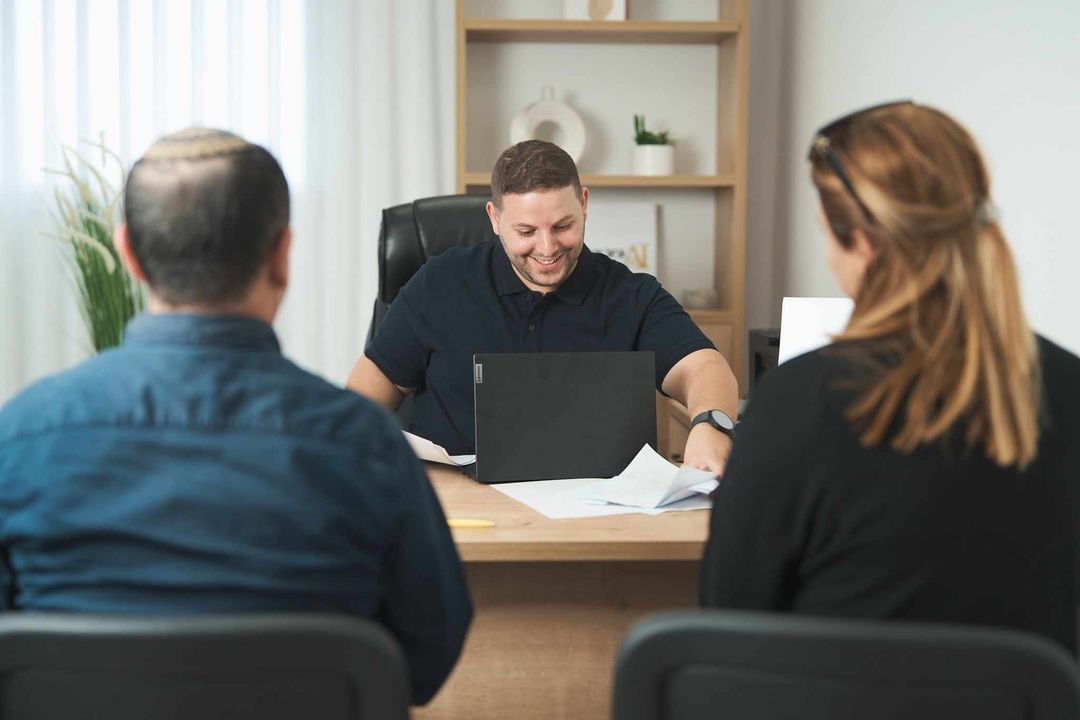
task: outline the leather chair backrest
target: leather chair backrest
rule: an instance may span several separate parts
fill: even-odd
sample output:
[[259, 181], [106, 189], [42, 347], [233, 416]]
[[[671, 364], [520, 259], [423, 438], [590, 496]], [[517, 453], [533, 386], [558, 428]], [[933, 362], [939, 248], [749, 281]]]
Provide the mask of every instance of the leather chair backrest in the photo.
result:
[[719, 718], [830, 720], [838, 718], [873, 718], [877, 720], [955, 720], [963, 717], [984, 720], [1063, 720], [1080, 717], [1080, 680], [1074, 658], [1047, 639], [1009, 630], [889, 621], [855, 621], [772, 613], [711, 610], [660, 614], [647, 619], [632, 629], [622, 644], [616, 663], [613, 720], [700, 720]]
[[378, 247], [379, 283], [375, 311], [369, 338], [373, 335], [376, 326], [399, 291], [429, 258], [455, 247], [467, 247], [498, 238], [493, 232], [484, 208], [489, 196], [478, 195], [456, 195], [426, 198], [384, 209]]
[[394, 300], [399, 290], [429, 258], [455, 247], [468, 247], [497, 237], [492, 231], [485, 209], [488, 195], [453, 195], [420, 199], [384, 210], [379, 240], [379, 298], [388, 305]]
[[108, 718], [112, 720], [186, 720], [190, 718], [229, 718], [233, 720], [281, 720], [299, 718], [354, 720], [409, 720], [408, 668], [396, 642], [379, 624], [360, 618], [299, 613], [200, 617], [123, 617], [11, 612], [0, 615], [0, 719], [13, 720], [48, 718]]

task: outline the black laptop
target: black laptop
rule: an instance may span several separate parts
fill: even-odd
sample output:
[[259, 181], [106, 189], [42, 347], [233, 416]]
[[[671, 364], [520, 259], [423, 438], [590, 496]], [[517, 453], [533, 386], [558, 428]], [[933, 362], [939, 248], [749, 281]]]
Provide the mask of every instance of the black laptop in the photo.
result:
[[655, 366], [653, 352], [595, 352], [591, 353], [535, 353], [479, 354], [474, 356], [475, 431], [477, 460], [475, 470], [477, 481], [488, 483], [584, 477], [606, 478], [619, 474], [646, 443], [656, 446]]

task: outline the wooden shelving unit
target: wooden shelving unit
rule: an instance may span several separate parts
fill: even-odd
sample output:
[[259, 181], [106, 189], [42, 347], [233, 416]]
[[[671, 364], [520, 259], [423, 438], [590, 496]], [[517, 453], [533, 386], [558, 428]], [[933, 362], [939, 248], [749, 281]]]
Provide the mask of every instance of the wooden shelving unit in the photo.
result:
[[[629, 188], [733, 188], [736, 182], [734, 175], [680, 175], [658, 176], [620, 175], [600, 175], [583, 173], [580, 177], [583, 185], [590, 187]], [[469, 187], [482, 187], [490, 184], [490, 173], [467, 172], [465, 176], [465, 185]]]
[[713, 43], [739, 33], [739, 23], [729, 22], [649, 21], [596, 22], [592, 21], [465, 18], [463, 23], [467, 41], [524, 42], [606, 42], [629, 43]]
[[[591, 44], [606, 46], [593, 52], [613, 53], [611, 61], [626, 63], [630, 75], [637, 51], [620, 50], [615, 46], [697, 46], [718, 64], [700, 77], [716, 77], [715, 83], [695, 80], [693, 72], [688, 73], [696, 97], [715, 97], [715, 158], [710, 158], [704, 173], [656, 177], [591, 171], [588, 166], [581, 166], [583, 184], [593, 188], [611, 188], [617, 192], [658, 193], [658, 198], [685, 191], [712, 203], [713, 282], [719, 308], [690, 311], [691, 316], [725, 355], [741, 382], [745, 375], [747, 345], [744, 300], [748, 67], [748, 0], [716, 0], [716, 20], [635, 20], [608, 22], [472, 17], [466, 15], [466, 0], [456, 0], [456, 191], [481, 190], [490, 183], [490, 167], [467, 167], [470, 118], [469, 51], [490, 43], [539, 44], [540, 49], [553, 46]], [[658, 415], [661, 449], [671, 457], [681, 455], [685, 414], [680, 415], [671, 403], [659, 402]], [[497, 75], [489, 74], [480, 97], [499, 92]], [[680, 238], [664, 236], [664, 243], [679, 242]], [[588, 91], [594, 95], [605, 90], [594, 86]], [[575, 78], [568, 77], [565, 84], [572, 88]], [[648, 93], [647, 86], [633, 92]], [[499, 57], [488, 52], [483, 57]], [[473, 161], [479, 162], [474, 148]]]

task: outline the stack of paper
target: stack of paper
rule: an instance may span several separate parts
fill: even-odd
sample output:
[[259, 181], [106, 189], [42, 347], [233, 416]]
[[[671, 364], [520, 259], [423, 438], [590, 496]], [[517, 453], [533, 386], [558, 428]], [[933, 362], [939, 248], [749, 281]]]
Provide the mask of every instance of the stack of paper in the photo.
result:
[[680, 469], [666, 461], [646, 445], [620, 475], [610, 479], [587, 478], [509, 483], [492, 485], [495, 489], [552, 519], [578, 518], [635, 513], [655, 515], [667, 512], [706, 509], [712, 507], [708, 495], [718, 484], [713, 474], [689, 468]]
[[617, 476], [592, 486], [590, 500], [616, 505], [649, 509], [659, 508], [698, 495], [707, 495], [719, 486], [715, 474], [687, 466], [680, 468], [670, 463], [654, 451], [649, 445], [645, 445], [630, 464]]
[[443, 447], [416, 435], [403, 431], [404, 436], [419, 459], [432, 462], [456, 466], [463, 466], [475, 463], [476, 455], [457, 455], [451, 456]]

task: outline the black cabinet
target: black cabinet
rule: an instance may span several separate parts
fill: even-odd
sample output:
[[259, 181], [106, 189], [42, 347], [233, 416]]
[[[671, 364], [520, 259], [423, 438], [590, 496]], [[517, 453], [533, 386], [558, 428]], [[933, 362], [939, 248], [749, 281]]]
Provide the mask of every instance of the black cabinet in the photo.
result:
[[749, 331], [749, 389], [752, 391], [758, 379], [767, 371], [777, 366], [780, 336], [780, 330], [776, 327], [766, 329], [753, 329]]

